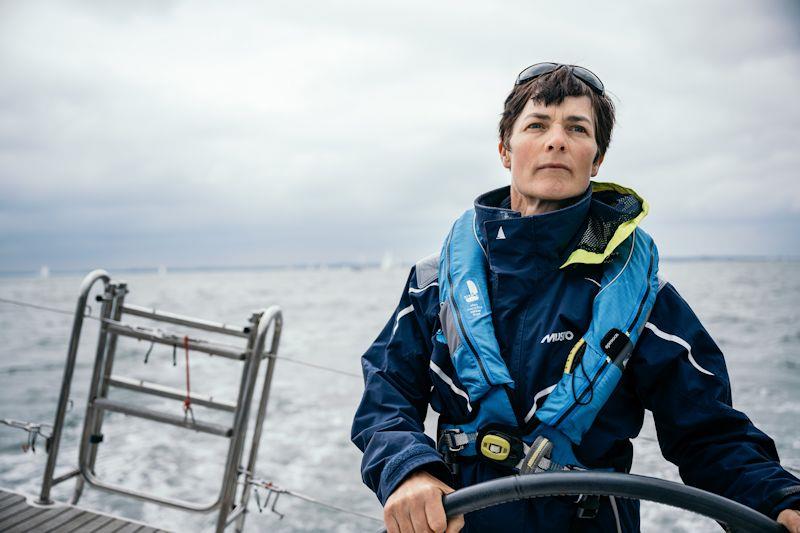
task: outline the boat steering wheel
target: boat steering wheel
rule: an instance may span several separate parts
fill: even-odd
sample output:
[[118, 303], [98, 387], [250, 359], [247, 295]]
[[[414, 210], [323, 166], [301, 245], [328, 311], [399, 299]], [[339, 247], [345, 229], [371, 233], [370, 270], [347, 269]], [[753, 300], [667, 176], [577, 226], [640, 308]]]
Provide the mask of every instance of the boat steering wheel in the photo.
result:
[[656, 502], [687, 510], [715, 520], [730, 532], [765, 533], [786, 533], [787, 529], [768, 517], [750, 508], [721, 496], [699, 489], [674, 482], [643, 476], [618, 473], [594, 472], [548, 472], [521, 476], [510, 476], [470, 486], [444, 496], [443, 502], [447, 518], [504, 503], [529, 498], [564, 495], [605, 495]]

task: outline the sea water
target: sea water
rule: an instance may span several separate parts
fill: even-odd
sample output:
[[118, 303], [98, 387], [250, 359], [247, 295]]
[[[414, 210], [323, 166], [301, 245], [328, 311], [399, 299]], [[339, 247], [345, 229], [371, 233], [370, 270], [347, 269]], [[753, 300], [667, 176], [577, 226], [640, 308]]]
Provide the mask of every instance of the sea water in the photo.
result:
[[[285, 322], [277, 362], [255, 477], [332, 504], [380, 518], [381, 510], [376, 498], [362, 483], [359, 471], [361, 454], [349, 440], [350, 424], [363, 389], [359, 359], [389, 318], [398, 302], [408, 272], [405, 268], [387, 269], [336, 268], [114, 275], [130, 284], [127, 302], [243, 326], [253, 310], [276, 304], [282, 306]], [[732, 382], [734, 404], [774, 439], [785, 464], [800, 466], [800, 261], [674, 261], [664, 260], [661, 270], [689, 303], [724, 352]], [[107, 415], [95, 473], [103, 480], [136, 489], [201, 503], [213, 501], [218, 493], [227, 440], [119, 414]], [[0, 417], [51, 423], [58, 398], [72, 316], [0, 303]], [[274, 507], [284, 518], [267, 510], [260, 514], [252, 497], [246, 531], [376, 531], [380, 523], [332, 511], [284, 494]], [[133, 518], [174, 531], [213, 531], [215, 515], [186, 513], [86, 488], [80, 505]], [[120, 339], [113, 373], [185, 389], [185, 354], [179, 349], [174, 366], [172, 348], [155, 345], [146, 365], [143, 360], [150, 344], [126, 338]], [[97, 335], [97, 321], [86, 320], [56, 474], [75, 466]], [[41, 441], [36, 454], [22, 452], [25, 433], [0, 425], [0, 487], [37, 495], [46, 458]], [[69, 310], [74, 308], [81, 276], [54, 276], [47, 278], [0, 278], [0, 297]], [[242, 366], [235, 361], [190, 353], [191, 390], [234, 401]], [[661, 505], [642, 503], [642, 531], [711, 532], [720, 530], [714, 521]], [[635, 440], [634, 473], [679, 481], [678, 469], [661, 457], [651, 416], [647, 416], [640, 438]], [[146, 405], [182, 416], [181, 402], [145, 396]], [[230, 424], [229, 415], [196, 407], [196, 419]], [[55, 498], [67, 501], [75, 484], [73, 479], [53, 488]], [[297, 363], [301, 361], [344, 371], [336, 374]], [[114, 390], [111, 397], [136, 400], [136, 394]], [[426, 424], [430, 432], [436, 425], [432, 414]], [[99, 304], [90, 303], [96, 315]]]

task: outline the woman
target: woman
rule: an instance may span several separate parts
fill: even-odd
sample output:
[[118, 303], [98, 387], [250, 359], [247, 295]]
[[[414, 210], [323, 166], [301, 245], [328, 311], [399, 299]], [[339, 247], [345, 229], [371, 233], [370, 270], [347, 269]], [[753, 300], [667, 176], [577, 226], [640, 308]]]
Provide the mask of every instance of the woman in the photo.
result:
[[[420, 261], [411, 272], [397, 311], [362, 359], [366, 390], [353, 422], [352, 440], [364, 453], [362, 476], [384, 505], [386, 526], [390, 532], [459, 531], [465, 524], [468, 531], [639, 531], [638, 502], [604, 497], [598, 501], [562, 497], [504, 504], [446, 522], [440, 497], [454, 489], [521, 471], [577, 466], [626, 472], [632, 463], [632, 440], [641, 428], [644, 409], [652, 410], [663, 455], [678, 466], [685, 482], [753, 507], [800, 533], [800, 481], [780, 467], [773, 442], [731, 405], [730, 388], [722, 353], [673, 286], [657, 279], [657, 253], [651, 240], [636, 225], [647, 213], [647, 203], [629, 189], [611, 184], [592, 184], [609, 145], [615, 110], [598, 77], [583, 67], [541, 62], [522, 71], [507, 99], [500, 123], [499, 157], [512, 176], [510, 186], [481, 195], [452, 229], [440, 255]], [[424, 434], [423, 421], [429, 404], [440, 414], [437, 444]], [[615, 314], [625, 318], [618, 327], [609, 322]], [[566, 424], [565, 415], [589, 413]]]

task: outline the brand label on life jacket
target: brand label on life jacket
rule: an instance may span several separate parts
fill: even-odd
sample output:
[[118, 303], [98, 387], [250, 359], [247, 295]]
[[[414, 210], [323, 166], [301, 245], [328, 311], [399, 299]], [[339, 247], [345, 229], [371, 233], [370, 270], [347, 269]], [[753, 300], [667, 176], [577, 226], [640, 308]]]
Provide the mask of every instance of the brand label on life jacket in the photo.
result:
[[613, 359], [623, 350], [628, 343], [629, 339], [623, 332], [618, 329], [614, 328], [609, 330], [602, 340], [601, 343], [602, 348], [607, 355]]
[[480, 317], [483, 312], [483, 305], [481, 302], [481, 297], [477, 286], [473, 280], [467, 280], [466, 282], [468, 293], [463, 296], [464, 300], [468, 303], [466, 310], [472, 317]]
[[544, 336], [539, 343], [547, 343], [563, 341], [565, 340], [570, 341], [574, 338], [573, 332], [569, 331], [565, 331], [561, 332], [554, 332]]
[[479, 298], [478, 290], [476, 285], [471, 279], [466, 282], [469, 293], [464, 298], [467, 303], [471, 303], [477, 301]]

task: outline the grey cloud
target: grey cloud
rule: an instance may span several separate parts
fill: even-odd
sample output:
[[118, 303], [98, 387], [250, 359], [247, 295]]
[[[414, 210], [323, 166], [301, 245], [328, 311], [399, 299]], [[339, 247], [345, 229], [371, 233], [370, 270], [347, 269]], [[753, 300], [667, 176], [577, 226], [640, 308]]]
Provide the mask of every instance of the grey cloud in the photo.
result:
[[[742, 245], [738, 232], [724, 233], [732, 221], [769, 229], [772, 220], [800, 220], [800, 188], [796, 183], [799, 108], [793, 104], [800, 68], [796, 10], [791, 3], [716, 2], [699, 4], [638, 2], [595, 9], [592, 3], [572, 4], [569, 15], [552, 2], [407, 4], [392, 6], [359, 2], [276, 5], [264, 4], [82, 2], [74, 5], [4, 4], [0, 25], [0, 214], [0, 268], [34, 268], [40, 263], [90, 263], [103, 258], [101, 242], [117, 239], [142, 251], [147, 263], [341, 260], [343, 255], [375, 259], [389, 248], [410, 259], [434, 249], [450, 221], [480, 192], [506, 183], [509, 175], [496, 161], [496, 121], [515, 72], [532, 62], [551, 59], [585, 64], [598, 73], [618, 100], [620, 122], [599, 179], [616, 180], [638, 188], [653, 204], [652, 229], [670, 239], [683, 237], [671, 229], [687, 221], [717, 227], [713, 243], [680, 243], [681, 253], [764, 253], [762, 243]], [[252, 251], [261, 238], [283, 256]], [[120, 246], [109, 252], [119, 262], [136, 260]], [[185, 241], [200, 244], [187, 251], [180, 248]]]

